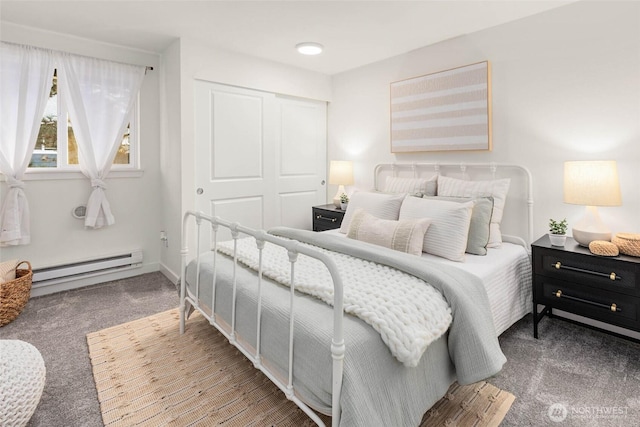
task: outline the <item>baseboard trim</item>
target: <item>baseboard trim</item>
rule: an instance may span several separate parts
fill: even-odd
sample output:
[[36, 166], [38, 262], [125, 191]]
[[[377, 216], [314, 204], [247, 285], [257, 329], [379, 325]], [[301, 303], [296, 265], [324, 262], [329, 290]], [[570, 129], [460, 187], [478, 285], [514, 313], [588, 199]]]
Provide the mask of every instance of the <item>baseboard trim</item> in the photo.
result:
[[164, 264], [163, 263], [159, 263], [159, 271], [173, 283], [177, 286], [178, 284], [179, 286], [179, 280], [180, 276], [178, 275], [169, 268]]

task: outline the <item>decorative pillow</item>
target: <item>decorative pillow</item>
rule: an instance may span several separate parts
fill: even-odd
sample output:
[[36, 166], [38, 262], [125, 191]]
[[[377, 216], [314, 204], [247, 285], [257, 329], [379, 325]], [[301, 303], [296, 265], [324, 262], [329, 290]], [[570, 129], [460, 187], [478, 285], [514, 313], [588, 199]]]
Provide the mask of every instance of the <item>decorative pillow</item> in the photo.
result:
[[388, 176], [386, 179], [385, 186], [383, 192], [388, 193], [408, 193], [414, 195], [418, 194], [420, 196], [435, 196], [437, 187], [437, 175], [435, 175], [428, 179], [410, 178], [392, 177]]
[[18, 264], [18, 260], [14, 259], [15, 260], [10, 260], [0, 263], [0, 283], [4, 283], [15, 279], [16, 268]]
[[474, 201], [462, 203], [430, 199], [426, 198], [407, 197], [403, 202], [400, 211], [399, 220], [407, 219], [428, 218], [432, 220], [423, 240], [423, 251], [455, 261], [464, 262], [470, 222]]
[[494, 202], [490, 226], [490, 235], [487, 247], [500, 247], [502, 240], [500, 225], [504, 210], [506, 199], [510, 184], [509, 178], [495, 180], [475, 181], [469, 181], [452, 178], [444, 176], [439, 176], [437, 181], [438, 185], [437, 195], [442, 196], [465, 197], [493, 197]]
[[414, 220], [385, 220], [377, 218], [360, 208], [353, 214], [347, 235], [347, 237], [415, 255], [421, 255], [423, 246], [424, 235], [430, 224], [431, 220], [426, 218]]
[[358, 192], [353, 193], [351, 197], [340, 228], [340, 233], [347, 233], [351, 219], [354, 213], [358, 208], [362, 208], [366, 212], [380, 219], [397, 220], [402, 202], [406, 194], [388, 194], [373, 192]]
[[472, 212], [470, 223], [466, 252], [475, 255], [487, 255], [487, 250], [486, 248], [489, 241], [490, 231], [490, 224], [494, 203], [492, 197], [469, 198], [436, 196], [437, 197], [424, 197], [430, 199], [456, 202], [461, 203], [470, 201], [474, 201], [474, 206]]

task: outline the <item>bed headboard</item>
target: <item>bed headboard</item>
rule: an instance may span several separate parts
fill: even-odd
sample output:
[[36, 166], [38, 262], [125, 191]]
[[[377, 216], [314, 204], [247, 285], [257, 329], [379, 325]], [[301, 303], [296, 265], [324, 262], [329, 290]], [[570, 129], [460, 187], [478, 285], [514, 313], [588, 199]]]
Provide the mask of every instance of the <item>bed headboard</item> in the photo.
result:
[[533, 204], [532, 177], [530, 171], [524, 166], [509, 164], [485, 163], [388, 163], [376, 165], [374, 172], [374, 181], [375, 189], [379, 191], [383, 188], [387, 176], [428, 179], [436, 175], [442, 175], [454, 178], [470, 180], [490, 180], [504, 178], [511, 178], [510, 186], [506, 201], [501, 227], [504, 241], [523, 244], [528, 251], [533, 240]]

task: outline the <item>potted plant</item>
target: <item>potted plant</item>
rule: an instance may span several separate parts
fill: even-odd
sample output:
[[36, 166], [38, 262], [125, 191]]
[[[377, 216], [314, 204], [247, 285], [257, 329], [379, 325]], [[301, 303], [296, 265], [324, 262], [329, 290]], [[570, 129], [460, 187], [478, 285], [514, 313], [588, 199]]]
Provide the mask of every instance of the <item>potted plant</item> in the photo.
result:
[[561, 221], [555, 221], [554, 219], [550, 219], [549, 224], [549, 229], [550, 233], [549, 236], [551, 245], [556, 246], [564, 246], [566, 239], [567, 222], [566, 218]]
[[346, 210], [349, 200], [349, 198], [346, 193], [342, 193], [340, 196], [340, 207], [342, 210]]

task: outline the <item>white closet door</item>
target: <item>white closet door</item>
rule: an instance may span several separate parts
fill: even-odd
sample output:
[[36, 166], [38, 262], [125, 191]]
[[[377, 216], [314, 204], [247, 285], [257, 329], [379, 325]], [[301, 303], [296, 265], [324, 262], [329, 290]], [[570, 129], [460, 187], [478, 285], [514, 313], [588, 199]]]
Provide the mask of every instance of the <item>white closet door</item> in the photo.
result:
[[276, 168], [277, 172], [276, 189], [278, 199], [279, 223], [287, 226], [311, 230], [312, 226], [311, 206], [326, 203], [326, 189], [325, 185], [326, 173], [326, 103], [324, 102], [277, 96], [277, 102], [279, 119], [277, 124], [278, 130]]
[[196, 193], [196, 210], [237, 222], [250, 227], [266, 229], [276, 225], [283, 225], [311, 229], [311, 205], [325, 202], [326, 156], [326, 103], [278, 97], [274, 94], [201, 81], [195, 81], [195, 133], [196, 155], [195, 163]]

